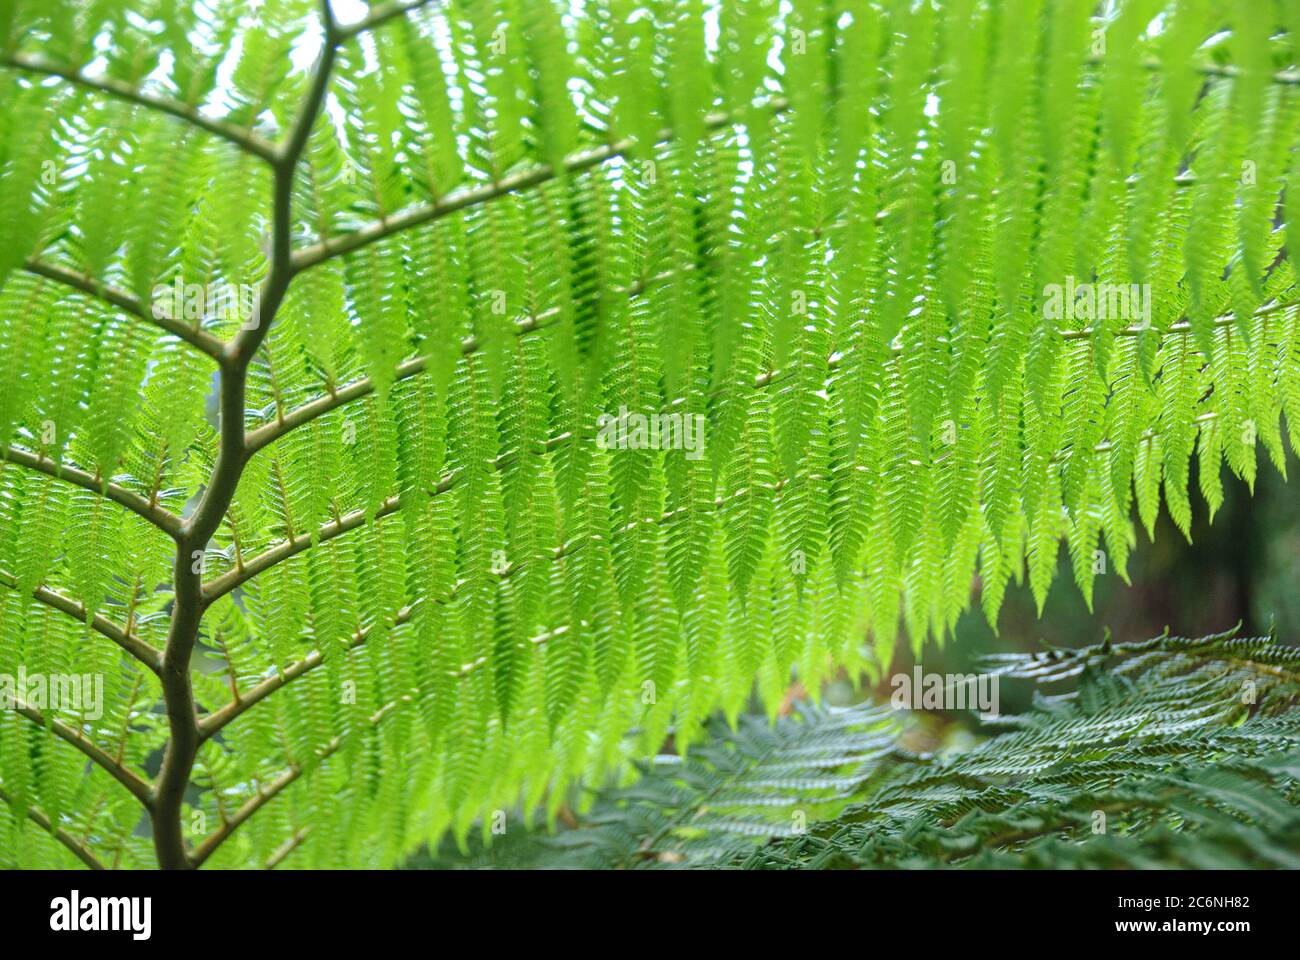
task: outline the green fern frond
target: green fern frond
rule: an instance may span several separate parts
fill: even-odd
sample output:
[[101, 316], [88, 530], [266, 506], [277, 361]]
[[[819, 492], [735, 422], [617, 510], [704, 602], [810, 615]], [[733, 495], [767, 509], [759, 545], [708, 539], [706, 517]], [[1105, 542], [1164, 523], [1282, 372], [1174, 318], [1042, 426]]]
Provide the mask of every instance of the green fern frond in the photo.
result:
[[[470, 865], [783, 869], [960, 867], [967, 868], [1295, 867], [1300, 825], [1300, 732], [1294, 707], [1300, 691], [1300, 653], [1269, 638], [1239, 638], [1232, 632], [1195, 639], [1162, 636], [1150, 640], [991, 658], [992, 676], [1055, 684], [1072, 679], [1075, 689], [1065, 695], [1037, 695], [1031, 711], [990, 721], [999, 732], [969, 750], [917, 756], [894, 744], [899, 715], [867, 707], [828, 712], [806, 709], [772, 727], [751, 720], [691, 757], [647, 768], [633, 786], [602, 792], [578, 825], [549, 840], [507, 835], [501, 846], [476, 854]], [[446, 853], [432, 863], [446, 867], [466, 864]]]
[[[94, 667], [112, 693], [100, 724], [42, 712], [0, 717], [6, 743], [0, 776], [20, 861], [151, 863], [117, 794], [146, 807], [160, 865], [390, 865], [427, 840], [467, 836], [500, 809], [555, 819], [574, 796], [673, 740], [687, 754], [714, 736], [709, 716], [739, 717], [753, 688], [775, 716], [795, 675], [813, 695], [833, 670], [880, 670], [902, 643], [943, 642], [975, 601], [995, 626], [1008, 583], [1027, 580], [1040, 609], [1057, 577], [1063, 539], [1077, 588], [1090, 600], [1098, 550], [1123, 578], [1139, 522], [1151, 533], [1164, 509], [1186, 535], [1192, 528], [1191, 460], [1211, 514], [1225, 498], [1221, 467], [1253, 486], [1261, 447], [1280, 470], [1300, 425], [1300, 315], [1295, 282], [1296, 22], [1289, 5], [1187, 0], [874, 2], [833, 16], [819, 3], [680, 4], [593, 0], [573, 9], [550, 0], [384, 4], [349, 22], [330, 4], [108, 2], [63, 9], [22, 2], [0, 24], [0, 647], [9, 666]], [[605, 426], [625, 413], [646, 429], [611, 445]], [[147, 784], [148, 758], [166, 745], [164, 768]], [[95, 770], [82, 794], [73, 774], [87, 757]]]

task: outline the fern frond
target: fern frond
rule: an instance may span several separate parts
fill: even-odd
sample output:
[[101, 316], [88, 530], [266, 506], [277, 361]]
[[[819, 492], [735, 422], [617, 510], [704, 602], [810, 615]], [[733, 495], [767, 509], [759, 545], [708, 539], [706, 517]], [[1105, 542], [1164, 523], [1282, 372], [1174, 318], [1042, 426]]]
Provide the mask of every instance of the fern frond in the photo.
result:
[[[806, 710], [771, 727], [750, 721], [706, 751], [649, 768], [631, 787], [603, 791], [578, 826], [546, 840], [521, 835], [477, 855], [470, 865], [783, 869], [959, 867], [977, 869], [1183, 866], [1294, 868], [1300, 818], [1295, 767], [1300, 735], [1296, 720], [1297, 651], [1267, 638], [1239, 638], [1232, 632], [1195, 639], [1170, 637], [993, 658], [994, 676], [1053, 684], [1072, 679], [1077, 687], [1065, 696], [1038, 696], [1028, 712], [991, 721], [1006, 730], [963, 752], [916, 756], [893, 744], [898, 725], [889, 712], [863, 707], [828, 713]], [[456, 867], [464, 861], [444, 853], [435, 864]], [[1242, 697], [1242, 680], [1261, 683]], [[727, 801], [751, 808], [737, 813]]]
[[[668, 735], [688, 756], [757, 692], [774, 717], [795, 675], [815, 699], [832, 670], [880, 670], [900, 644], [944, 640], [975, 601], [995, 627], [1008, 582], [1027, 580], [1040, 609], [1057, 577], [1063, 539], [1076, 586], [1090, 600], [1098, 550], [1124, 578], [1139, 522], [1151, 533], [1163, 509], [1190, 533], [1192, 456], [1210, 513], [1225, 499], [1221, 467], [1252, 486], [1262, 448], [1280, 470], [1300, 424], [1300, 347], [1295, 276], [1295, 17], [1190, 0], [882, 2], [832, 14], [818, 2], [718, 4], [529, 0], [375, 3], [348, 22], [329, 4], [141, 1], [48, 8], [24, 3], [0, 22], [0, 621], [2, 663], [63, 673], [88, 663], [106, 678], [106, 719], [81, 738], [124, 771], [163, 767], [147, 789], [96, 767], [82, 794], [73, 771], [88, 759], [52, 726], [6, 716], [0, 773], [19, 859], [74, 856], [57, 832], [73, 831], [102, 862], [151, 863], [128, 812], [148, 796], [154, 862], [171, 867], [278, 862], [318, 865], [391, 865], [427, 839], [465, 838], [499, 809], [556, 819], [574, 797], [659, 751]], [[198, 813], [216, 838], [196, 847], [181, 827]], [[635, 427], [610, 444], [609, 424], [626, 414]], [[77, 721], [37, 711], [77, 740]]]

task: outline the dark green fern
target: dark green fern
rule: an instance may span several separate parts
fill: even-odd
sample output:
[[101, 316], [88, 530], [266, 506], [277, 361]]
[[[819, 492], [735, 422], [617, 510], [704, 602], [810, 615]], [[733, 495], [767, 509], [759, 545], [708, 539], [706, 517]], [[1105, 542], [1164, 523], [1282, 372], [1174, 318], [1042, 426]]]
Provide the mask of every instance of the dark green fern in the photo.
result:
[[[1165, 635], [1148, 641], [990, 658], [991, 673], [1050, 685], [1073, 682], [1073, 689], [1055, 694], [1036, 689], [1031, 710], [994, 721], [996, 734], [968, 751], [941, 755], [912, 754], [889, 742], [903, 724], [866, 706], [840, 711], [805, 707], [772, 727], [755, 718], [682, 762], [656, 764], [634, 786], [602, 794], [578, 827], [549, 840], [511, 838], [495, 857], [480, 848], [469, 862], [446, 854], [436, 864], [617, 867], [717, 867], [774, 869], [960, 867], [984, 868], [1109, 867], [1300, 867], [1300, 651], [1267, 638], [1237, 638], [1228, 633], [1193, 639]], [[805, 785], [784, 798], [768, 775], [777, 758], [803, 758], [791, 781], [830, 791], [823, 803]], [[731, 797], [761, 807], [739, 816], [722, 801]]]

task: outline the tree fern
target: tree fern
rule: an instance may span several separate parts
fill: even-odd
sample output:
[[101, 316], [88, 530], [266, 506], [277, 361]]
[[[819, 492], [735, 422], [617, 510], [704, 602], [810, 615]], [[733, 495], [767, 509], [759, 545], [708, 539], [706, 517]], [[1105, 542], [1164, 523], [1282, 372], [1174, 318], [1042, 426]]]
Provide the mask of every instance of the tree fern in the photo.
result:
[[[1253, 484], [1260, 445], [1279, 468], [1300, 421], [1300, 347], [1295, 285], [1296, 51], [1293, 3], [1134, 0], [1109, 5], [876, 0], [841, 10], [820, 3], [383, 2], [344, 22], [327, 3], [17, 3], [0, 21], [0, 386], [1, 646], [8, 665], [105, 676], [101, 718], [35, 711], [0, 715], [6, 842], [15, 862], [122, 866], [386, 865], [449, 832], [462, 840], [499, 810], [556, 817], [574, 791], [617, 776], [672, 735], [688, 756], [716, 709], [735, 719], [754, 684], [775, 716], [793, 673], [813, 688], [833, 668], [887, 663], [899, 641], [943, 640], [974, 601], [994, 624], [1008, 582], [1027, 579], [1041, 607], [1066, 539], [1074, 579], [1088, 597], [1098, 549], [1122, 576], [1139, 521], [1150, 533], [1162, 506], [1189, 531], [1191, 456], [1211, 513], [1223, 498], [1221, 467]], [[1047, 309], [1054, 286], [1151, 284], [1132, 312]], [[603, 445], [601, 420], [623, 412], [670, 426], [663, 444]], [[681, 426], [700, 422], [701, 451], [687, 450]]]
[[751, 718], [688, 758], [662, 757], [631, 787], [601, 792], [576, 827], [547, 840], [522, 832], [465, 855], [446, 848], [430, 863], [445, 866], [803, 869], [850, 868], [1077, 868], [1084, 867], [1295, 868], [1300, 815], [1297, 811], [1296, 651], [1267, 638], [1241, 638], [1223, 634], [1194, 639], [1163, 635], [1149, 641], [991, 658], [992, 675], [1051, 685], [1073, 680], [1069, 693], [1037, 695], [1029, 712], [989, 720], [995, 734], [973, 748], [935, 755], [907, 751], [898, 712], [867, 706], [835, 710], [803, 707], [773, 727]]

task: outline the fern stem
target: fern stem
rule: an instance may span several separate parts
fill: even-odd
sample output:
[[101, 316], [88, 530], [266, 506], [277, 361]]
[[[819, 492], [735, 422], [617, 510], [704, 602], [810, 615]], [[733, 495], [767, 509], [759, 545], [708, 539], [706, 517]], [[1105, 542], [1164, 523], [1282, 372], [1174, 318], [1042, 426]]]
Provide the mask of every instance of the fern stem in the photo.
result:
[[[55, 826], [47, 815], [35, 807], [28, 805], [25, 810], [26, 816], [53, 837], [89, 868], [93, 870], [107, 870], [106, 866], [83, 844], [61, 827]], [[13, 798], [0, 786], [0, 803], [13, 804]]]
[[174, 538], [179, 534], [182, 523], [180, 518], [130, 490], [110, 482], [106, 482], [87, 472], [49, 459], [43, 456], [15, 447], [9, 446], [0, 451], [0, 460], [6, 460], [49, 476], [100, 494], [137, 514]]
[[30, 55], [19, 53], [8, 53], [0, 57], [0, 66], [23, 71], [59, 77], [88, 89], [116, 97], [146, 108], [176, 117], [217, 136], [268, 162], [273, 160], [273, 149], [267, 141], [254, 132], [219, 119], [210, 118], [192, 106], [179, 101], [149, 93], [123, 81], [110, 77], [91, 77], [83, 74], [79, 68], [58, 64]]
[[[635, 138], [625, 138], [616, 142], [579, 151], [568, 156], [558, 172], [549, 164], [542, 164], [499, 179], [492, 183], [453, 191], [432, 202], [411, 206], [381, 220], [372, 221], [353, 232], [323, 239], [315, 244], [296, 251], [293, 260], [294, 272], [306, 270], [324, 261], [353, 251], [396, 233], [493, 200], [505, 195], [534, 187], [551, 180], [562, 174], [571, 174], [597, 166], [625, 154], [636, 146]], [[734, 122], [733, 116], [724, 110], [708, 114], [704, 121], [705, 130], [718, 129]], [[774, 97], [767, 104], [768, 109], [779, 115], [790, 107], [784, 97]], [[656, 143], [665, 143], [673, 138], [672, 128], [665, 128], [657, 134]]]
[[[245, 693], [241, 700], [233, 700], [200, 720], [199, 725], [200, 734], [205, 741], [238, 717], [277, 690], [313, 670], [324, 662], [324, 655], [318, 650], [313, 650], [304, 657], [267, 678]], [[343, 648], [345, 653], [364, 644], [369, 637], [373, 626], [359, 627]], [[414, 611], [414, 605], [408, 605], [395, 612], [390, 627], [399, 626], [409, 621]]]
[[19, 700], [14, 705], [15, 711], [73, 746], [125, 787], [148, 811], [154, 808], [153, 792], [148, 784], [129, 768], [117, 763], [102, 749], [84, 736], [82, 732], [73, 729], [59, 720], [47, 715], [23, 701]]
[[[330, 385], [326, 394], [298, 406], [285, 413], [277, 411], [276, 419], [256, 428], [249, 433], [246, 441], [251, 452], [256, 452], [300, 426], [339, 407], [374, 393], [374, 381], [367, 375], [340, 387]], [[563, 312], [558, 305], [516, 322], [514, 332], [518, 336], [546, 329], [552, 320]], [[612, 295], [636, 296], [642, 293], [651, 285], [677, 275], [680, 271], [673, 268], [614, 290]], [[421, 355], [405, 361], [395, 368], [394, 383], [424, 373], [430, 359], [430, 355]], [[482, 348], [481, 339], [471, 336], [462, 339], [461, 350], [462, 356], [469, 356]]]
[[138, 318], [151, 322], [163, 330], [188, 343], [215, 360], [220, 360], [224, 346], [220, 339], [205, 331], [173, 318], [155, 315], [152, 310], [147, 308], [132, 294], [104, 283], [86, 274], [35, 258], [28, 258], [23, 265], [26, 271], [55, 281], [93, 296]]
[[[232, 814], [219, 828], [196, 847], [190, 858], [192, 867], [199, 867], [219, 848], [221, 844], [262, 807], [288, 786], [298, 779], [303, 770], [298, 764], [291, 764], [284, 772], [279, 775], [263, 790], [259, 789], [257, 793]], [[330, 750], [322, 755], [322, 759], [334, 751]]]
[[296, 831], [268, 857], [263, 867], [268, 870], [274, 869], [279, 865], [302, 844], [311, 831], [310, 826], [304, 826]]
[[[237, 567], [203, 585], [204, 602], [208, 604], [275, 565], [312, 546], [313, 538], [306, 534], [291, 537], [243, 562], [242, 566]], [[359, 509], [343, 515], [321, 526], [316, 535], [316, 542], [324, 542], [364, 525], [368, 519], [367, 510]], [[400, 509], [400, 497], [394, 496], [384, 501], [374, 512], [373, 519], [377, 520]]]
[[[230, 702], [200, 720], [199, 726], [202, 737], [207, 740], [272, 693], [317, 668], [324, 662], [324, 654], [314, 649], [304, 657], [267, 678], [250, 690], [239, 700]], [[539, 646], [551, 640], [569, 634], [569, 625], [562, 625], [529, 638], [525, 642], [534, 646]], [[363, 645], [368, 640], [374, 624], [359, 628], [341, 650], [345, 654]], [[414, 613], [416, 603], [403, 607], [394, 614], [388, 626], [392, 628], [409, 622]], [[454, 674], [458, 679], [467, 676], [485, 663], [485, 658], [461, 666]], [[438, 603], [450, 602], [445, 599], [434, 599]]]
[[[495, 199], [506, 194], [530, 188], [555, 178], [558, 174], [548, 163], [498, 179], [490, 184], [454, 191], [430, 203], [419, 204], [367, 224], [355, 231], [325, 239], [294, 253], [294, 272], [307, 269], [329, 259], [355, 250], [401, 231]], [[625, 154], [636, 145], [635, 138], [626, 138], [613, 143], [576, 152], [565, 159], [562, 172], [573, 173], [593, 167]], [[735, 122], [733, 113], [718, 110], [704, 118], [704, 130], [715, 130]], [[1282, 71], [1272, 75], [1273, 82], [1288, 85], [1300, 84], [1300, 71]], [[1235, 68], [1203, 64], [1198, 69], [1208, 76], [1235, 76]], [[766, 106], [777, 115], [790, 107], [785, 97], [773, 97]], [[656, 144], [672, 140], [675, 132], [669, 127], [658, 132]], [[1150, 60], [1143, 63], [1150, 70], [1161, 66], [1158, 61]]]
[[[135, 635], [132, 631], [117, 624], [96, 613], [88, 623], [91, 628], [116, 644], [157, 675], [160, 669], [161, 656], [158, 650]], [[86, 608], [84, 604], [44, 586], [38, 586], [33, 592], [33, 597], [40, 602], [64, 613], [81, 623], [86, 623]], [[14, 590], [17, 585], [16, 577], [6, 571], [0, 570], [0, 584]]]
[[143, 679], [143, 675], [137, 673], [123, 714], [122, 728], [119, 735], [117, 749], [114, 755], [114, 761], [120, 765], [124, 762], [126, 748], [129, 737], [132, 713], [136, 705]]
[[283, 146], [275, 152], [272, 164], [274, 174], [270, 266], [254, 305], [255, 324], [240, 330], [222, 352], [220, 366], [220, 427], [219, 450], [201, 500], [179, 533], [173, 571], [174, 600], [168, 637], [163, 656], [161, 677], [170, 735], [157, 783], [157, 801], [153, 813], [154, 843], [159, 865], [165, 869], [191, 868], [201, 864], [208, 854], [189, 855], [182, 833], [182, 806], [197, 752], [202, 743], [190, 675], [192, 653], [207, 604], [203, 596], [200, 558], [229, 508], [249, 455], [245, 437], [246, 392], [248, 367], [266, 337], [294, 275], [291, 256], [292, 196], [295, 172], [326, 94], [340, 38], [327, 0], [321, 2], [325, 42], [311, 73], [302, 108]]
[[[199, 867], [245, 822], [302, 775], [304, 768], [296, 762], [292, 762], [264, 788], [260, 789], [215, 831], [196, 847], [191, 859], [192, 866]], [[409, 702], [413, 699], [412, 695], [404, 695], [389, 702], [367, 718], [366, 724], [372, 727], [376, 726], [403, 702]], [[316, 764], [329, 758], [342, 747], [346, 735], [340, 735], [333, 738], [315, 753]]]

